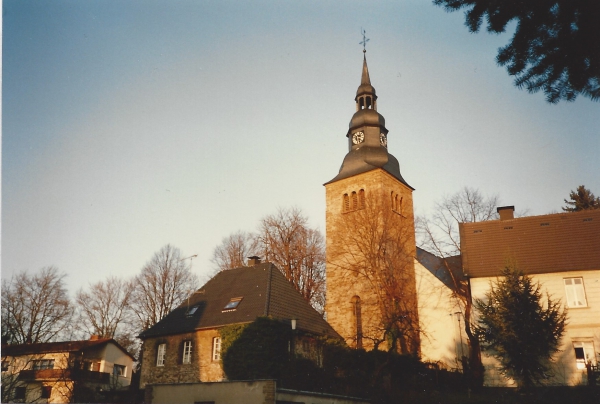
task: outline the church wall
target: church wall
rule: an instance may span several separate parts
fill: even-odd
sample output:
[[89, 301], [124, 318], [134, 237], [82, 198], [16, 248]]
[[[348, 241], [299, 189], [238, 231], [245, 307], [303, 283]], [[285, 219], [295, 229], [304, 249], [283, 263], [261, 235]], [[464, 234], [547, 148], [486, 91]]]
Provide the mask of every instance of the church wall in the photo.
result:
[[450, 289], [446, 286], [428, 270], [415, 259], [415, 270], [417, 287], [419, 316], [421, 335], [421, 357], [424, 362], [438, 363], [442, 368], [453, 369], [461, 369], [460, 357], [469, 355], [467, 339], [464, 330], [464, 321], [460, 312], [460, 308]]

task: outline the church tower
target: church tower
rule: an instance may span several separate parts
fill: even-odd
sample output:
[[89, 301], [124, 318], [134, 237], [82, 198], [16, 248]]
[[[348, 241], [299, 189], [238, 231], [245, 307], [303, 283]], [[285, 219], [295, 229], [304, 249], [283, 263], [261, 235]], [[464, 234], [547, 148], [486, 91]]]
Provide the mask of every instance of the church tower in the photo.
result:
[[345, 338], [350, 347], [369, 349], [393, 349], [399, 352], [418, 354], [419, 346], [414, 260], [416, 252], [412, 193], [413, 189], [402, 177], [397, 159], [388, 152], [388, 130], [383, 116], [377, 112], [377, 94], [371, 83], [365, 54], [363, 62], [361, 82], [355, 97], [356, 109], [346, 134], [348, 150], [337, 176], [325, 184], [326, 191], [327, 297], [326, 304], [327, 320], [338, 333]]

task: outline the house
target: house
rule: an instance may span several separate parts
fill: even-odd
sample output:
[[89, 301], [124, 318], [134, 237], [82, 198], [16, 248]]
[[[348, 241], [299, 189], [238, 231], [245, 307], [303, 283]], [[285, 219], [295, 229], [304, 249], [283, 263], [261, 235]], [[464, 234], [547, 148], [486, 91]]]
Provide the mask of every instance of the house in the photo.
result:
[[[568, 321], [559, 352], [555, 354], [550, 384], [575, 385], [586, 382], [586, 363], [597, 365], [600, 351], [600, 210], [592, 210], [514, 218], [514, 206], [499, 207], [500, 220], [470, 223], [461, 223], [459, 227], [460, 234], [463, 269], [469, 279], [472, 297], [482, 299], [490, 287], [490, 283], [496, 280], [509, 260], [538, 283], [555, 299], [560, 299], [568, 311]], [[485, 369], [485, 384], [490, 387], [513, 384], [499, 373], [498, 361], [484, 353], [482, 358]]]
[[220, 272], [199, 289], [185, 302], [152, 327], [140, 334], [143, 343], [140, 387], [144, 388], [150, 385], [181, 383], [216, 382], [223, 381], [226, 377], [222, 369], [220, 357], [221, 337], [218, 329], [228, 325], [252, 323], [257, 317], [266, 316], [289, 323], [291, 328], [296, 327], [298, 339], [293, 345], [297, 353], [313, 358], [316, 340], [310, 336], [324, 336], [339, 338], [339, 336], [317, 311], [312, 308], [309, 304], [277, 268], [272, 263], [261, 263], [255, 256], [247, 266]]
[[130, 385], [134, 358], [113, 339], [101, 339], [93, 337], [89, 340], [9, 345], [2, 345], [2, 402], [43, 402], [64, 403], [78, 401], [78, 394], [84, 394], [88, 397], [101, 389], [122, 389]]

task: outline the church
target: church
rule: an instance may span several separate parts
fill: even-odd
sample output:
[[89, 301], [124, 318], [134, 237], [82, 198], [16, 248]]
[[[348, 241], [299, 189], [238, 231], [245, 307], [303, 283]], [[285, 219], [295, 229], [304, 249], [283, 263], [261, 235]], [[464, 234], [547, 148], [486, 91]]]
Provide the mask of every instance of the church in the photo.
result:
[[[471, 268], [475, 265], [497, 271], [498, 263], [510, 252], [513, 259], [531, 266], [538, 274], [551, 270], [555, 297], [582, 296], [577, 302], [581, 314], [577, 333], [569, 331], [570, 340], [563, 340], [560, 364], [570, 372], [558, 384], [582, 383], [582, 366], [597, 363], [595, 347], [600, 346], [600, 330], [593, 322], [600, 307], [597, 291], [586, 296], [584, 286], [597, 289], [600, 262], [600, 210], [582, 214], [566, 213], [527, 218], [507, 218], [501, 213], [501, 220], [460, 225], [463, 255], [444, 260], [416, 246], [412, 188], [402, 175], [399, 162], [388, 150], [388, 141], [395, 141], [378, 109], [378, 98], [371, 81], [365, 52], [363, 56], [361, 80], [355, 96], [355, 110], [345, 134], [347, 151], [338, 173], [324, 184], [326, 197], [326, 268], [327, 290], [325, 307], [326, 321], [301, 297], [272, 264], [255, 261], [247, 266], [221, 272], [200, 289], [185, 303], [140, 336], [144, 341], [141, 385], [146, 387], [148, 402], [160, 396], [169, 397], [183, 383], [199, 390], [198, 383], [226, 381], [220, 362], [220, 326], [251, 323], [259, 316], [270, 316], [304, 332], [307, 338], [294, 344], [295, 353], [310, 358], [319, 357], [316, 342], [321, 336], [343, 339], [348, 346], [356, 349], [393, 351], [418, 357], [439, 367], [461, 371], [469, 354], [463, 314], [455, 292], [457, 279], [471, 290], [471, 279], [478, 296], [482, 296], [492, 279], [488, 273], [481, 277]], [[537, 261], [550, 254], [572, 264], [571, 256], [587, 257], [577, 265], [540, 267], [531, 259], [533, 251]], [[508, 379], [499, 377], [499, 362], [484, 360], [486, 385], [507, 385]], [[516, 248], [522, 238], [537, 239], [550, 228], [551, 242]], [[522, 226], [525, 221], [535, 224], [522, 227], [529, 233], [504, 231]], [[579, 233], [587, 242], [565, 243]], [[502, 237], [484, 238], [493, 232], [502, 232]], [[472, 243], [471, 226], [479, 241]], [[263, 391], [274, 390], [276, 396], [280, 390], [266, 386]], [[189, 390], [189, 397], [196, 397], [196, 390]]]

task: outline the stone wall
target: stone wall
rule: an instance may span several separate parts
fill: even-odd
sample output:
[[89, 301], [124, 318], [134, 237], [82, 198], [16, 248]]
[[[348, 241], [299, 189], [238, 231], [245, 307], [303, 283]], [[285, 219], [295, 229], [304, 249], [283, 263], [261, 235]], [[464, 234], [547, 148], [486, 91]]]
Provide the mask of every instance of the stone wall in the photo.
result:
[[[365, 349], [373, 349], [372, 339], [382, 339], [382, 320], [380, 302], [373, 290], [374, 286], [371, 281], [352, 271], [351, 262], [360, 258], [361, 252], [349, 246], [353, 240], [346, 234], [355, 230], [346, 223], [366, 214], [369, 209], [377, 215], [385, 211], [381, 216], [388, 227], [401, 230], [405, 234], [403, 242], [406, 253], [406, 264], [401, 275], [406, 285], [405, 298], [409, 305], [413, 307], [414, 316], [418, 317], [417, 311], [416, 290], [413, 259], [416, 254], [414, 235], [414, 220], [412, 196], [412, 190], [382, 169], [377, 169], [325, 185], [326, 186], [327, 300], [326, 304], [327, 320], [338, 333], [343, 337], [350, 346], [356, 346], [357, 324], [353, 303], [353, 297], [358, 296], [360, 300], [363, 339], [362, 344]], [[346, 211], [344, 204], [344, 194], [350, 194], [364, 190], [366, 209], [358, 209]], [[392, 201], [397, 195], [398, 202], [394, 207]], [[411, 337], [418, 344], [418, 334]], [[368, 239], [361, 234], [362, 239]]]
[[[142, 364], [140, 387], [144, 388], [146, 384], [169, 383], [184, 383], [220, 381], [224, 378], [220, 360], [213, 360], [212, 354], [213, 344], [213, 338], [219, 337], [218, 329], [210, 329], [188, 333], [161, 337], [149, 338], [144, 341], [142, 352], [143, 357]], [[191, 363], [183, 364], [183, 341], [192, 341], [192, 358]], [[157, 366], [157, 359], [158, 345], [166, 343], [166, 352], [164, 366]]]

